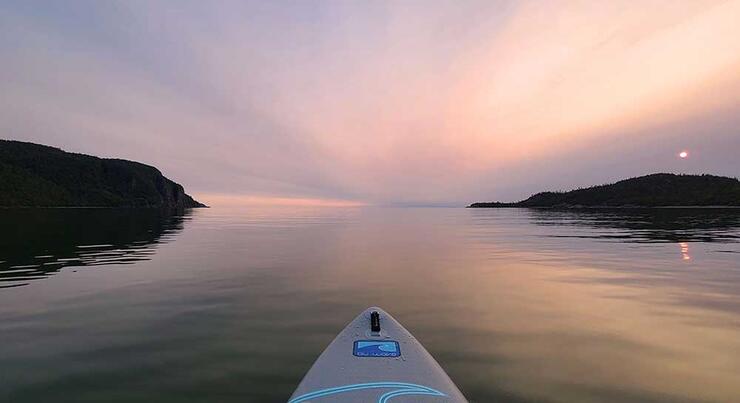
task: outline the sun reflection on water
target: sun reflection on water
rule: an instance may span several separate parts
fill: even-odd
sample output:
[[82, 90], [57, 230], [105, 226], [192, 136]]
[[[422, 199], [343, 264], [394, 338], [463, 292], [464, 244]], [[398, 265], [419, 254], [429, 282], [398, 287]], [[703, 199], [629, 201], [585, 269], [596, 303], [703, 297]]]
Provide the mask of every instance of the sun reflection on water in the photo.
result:
[[689, 253], [689, 244], [686, 242], [680, 242], [679, 244], [681, 253], [682, 255], [682, 260], [687, 261], [691, 260], [691, 257]]

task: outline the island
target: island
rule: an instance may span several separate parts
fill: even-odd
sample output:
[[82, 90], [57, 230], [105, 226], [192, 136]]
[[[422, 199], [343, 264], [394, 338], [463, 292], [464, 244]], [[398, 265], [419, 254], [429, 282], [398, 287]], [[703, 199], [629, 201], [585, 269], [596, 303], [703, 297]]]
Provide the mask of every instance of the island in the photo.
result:
[[481, 202], [470, 204], [468, 208], [509, 208], [513, 207], [536, 208], [589, 208], [604, 207], [608, 208], [651, 207], [740, 207], [740, 181], [735, 178], [711, 175], [684, 175], [665, 173], [659, 173], [623, 180], [615, 183], [578, 189], [565, 192], [541, 192], [521, 201], [512, 203], [498, 202]]
[[127, 160], [98, 158], [93, 156], [66, 152], [60, 149], [34, 143], [6, 140], [0, 140], [0, 207], [111, 207], [186, 208], [207, 207], [185, 193], [183, 186], [168, 179], [155, 167]]

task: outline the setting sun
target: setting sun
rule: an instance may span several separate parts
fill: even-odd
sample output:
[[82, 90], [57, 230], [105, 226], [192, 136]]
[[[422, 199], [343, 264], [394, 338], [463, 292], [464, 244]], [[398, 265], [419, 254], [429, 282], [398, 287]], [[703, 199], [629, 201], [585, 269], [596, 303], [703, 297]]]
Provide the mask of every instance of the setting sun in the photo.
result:
[[688, 157], [688, 152], [686, 151], [681, 151], [678, 155], [680, 158], [684, 159]]

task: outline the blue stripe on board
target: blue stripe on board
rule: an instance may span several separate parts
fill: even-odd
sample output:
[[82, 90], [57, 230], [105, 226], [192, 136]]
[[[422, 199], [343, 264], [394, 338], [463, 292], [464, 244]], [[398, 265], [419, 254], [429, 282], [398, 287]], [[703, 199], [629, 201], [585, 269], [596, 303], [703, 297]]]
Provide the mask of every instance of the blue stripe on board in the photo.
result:
[[347, 385], [319, 390], [299, 396], [289, 401], [288, 403], [300, 403], [309, 400], [337, 394], [361, 390], [384, 388], [398, 388], [384, 394], [379, 398], [378, 403], [386, 403], [391, 399], [396, 396], [413, 394], [439, 396], [446, 396], [444, 393], [426, 386], [411, 383], [393, 382], [373, 382], [371, 383], [366, 383]]

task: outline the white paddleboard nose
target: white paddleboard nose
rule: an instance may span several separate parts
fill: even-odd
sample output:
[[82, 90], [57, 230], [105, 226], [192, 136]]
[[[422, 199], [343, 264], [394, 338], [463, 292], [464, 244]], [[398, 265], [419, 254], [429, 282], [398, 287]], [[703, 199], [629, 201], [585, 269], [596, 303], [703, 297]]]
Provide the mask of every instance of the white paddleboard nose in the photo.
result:
[[420, 403], [425, 402], [466, 403], [467, 401], [440, 366], [416, 339], [388, 313], [379, 307], [370, 307], [357, 316], [334, 340], [319, 357], [304, 378], [288, 403], [331, 403]]

